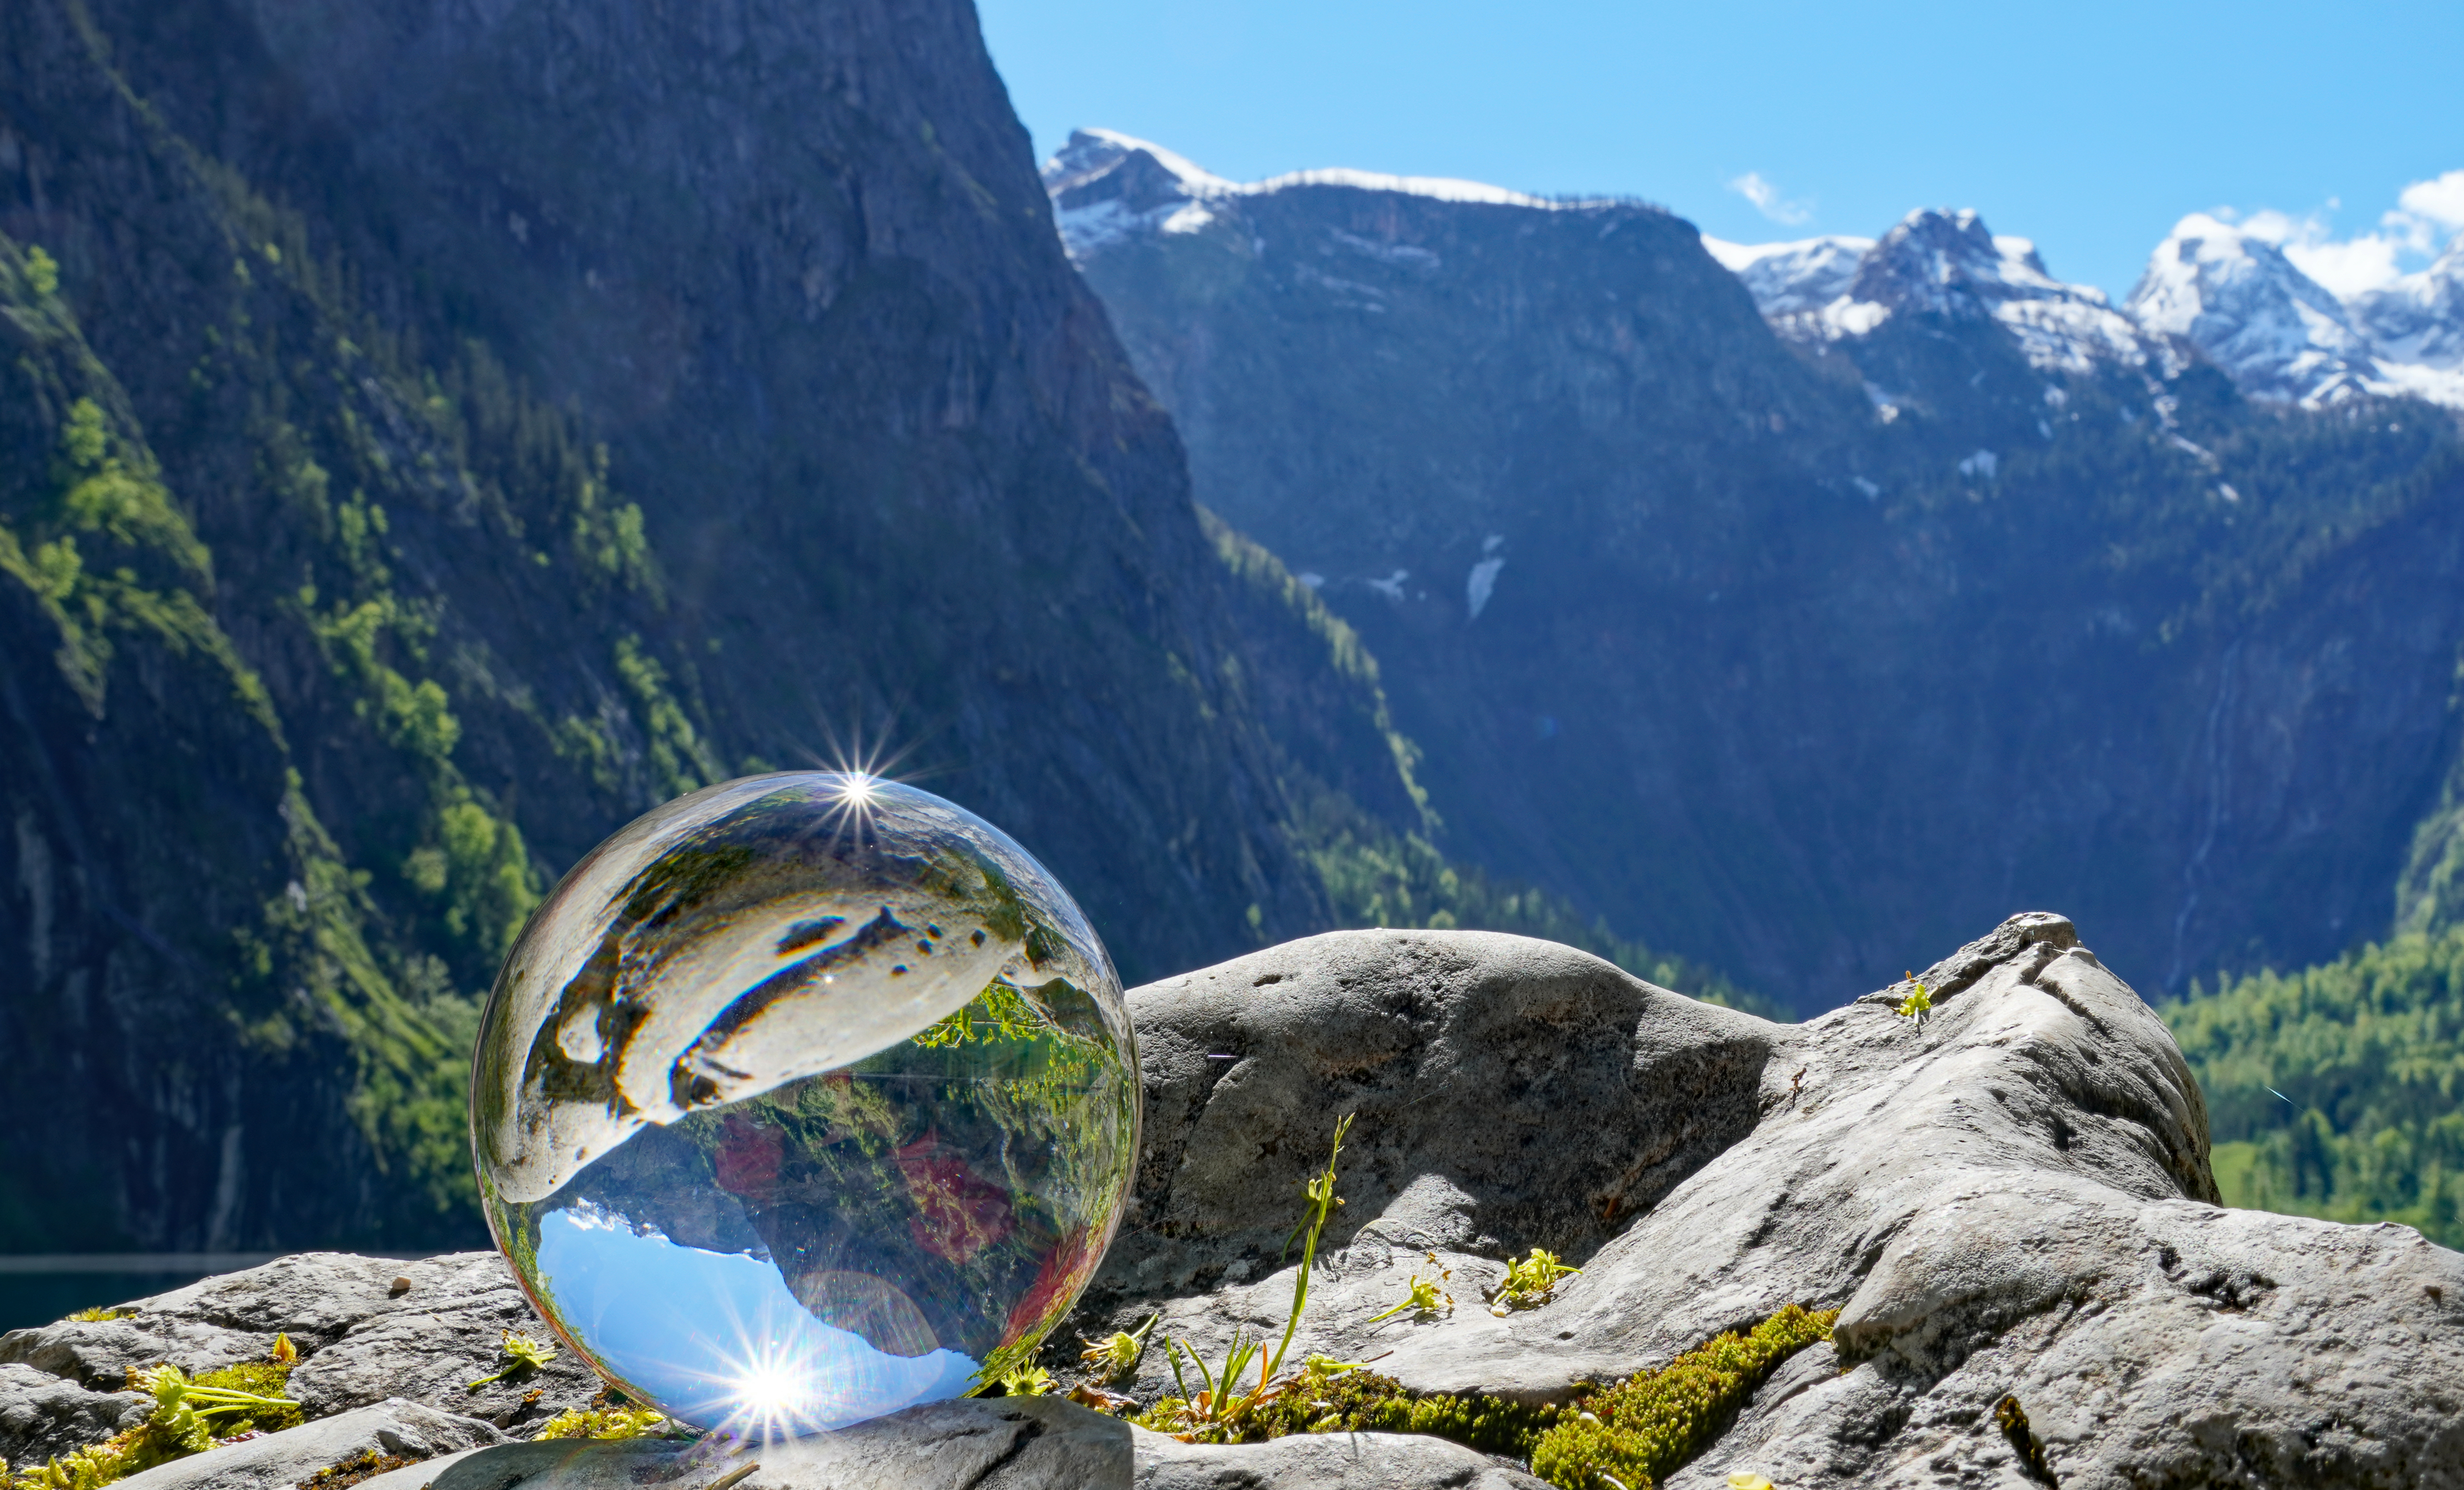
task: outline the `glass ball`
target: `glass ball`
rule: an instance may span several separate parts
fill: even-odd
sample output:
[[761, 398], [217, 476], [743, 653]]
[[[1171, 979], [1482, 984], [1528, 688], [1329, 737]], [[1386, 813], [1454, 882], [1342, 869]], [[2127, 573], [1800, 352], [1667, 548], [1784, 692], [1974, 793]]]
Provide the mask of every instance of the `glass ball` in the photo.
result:
[[730, 781], [672, 801], [629, 824], [578, 864], [536, 913], [508, 955], [483, 1017], [473, 1070], [472, 1125], [483, 1206], [497, 1244], [552, 1328], [627, 1395], [695, 1426], [772, 1435], [820, 1431], [980, 1389], [1024, 1359], [1083, 1291], [1126, 1205], [1137, 1147], [1140, 1086], [1126, 1002], [1107, 953], [1067, 891], [1012, 839], [934, 795], [856, 773], [790, 773]]

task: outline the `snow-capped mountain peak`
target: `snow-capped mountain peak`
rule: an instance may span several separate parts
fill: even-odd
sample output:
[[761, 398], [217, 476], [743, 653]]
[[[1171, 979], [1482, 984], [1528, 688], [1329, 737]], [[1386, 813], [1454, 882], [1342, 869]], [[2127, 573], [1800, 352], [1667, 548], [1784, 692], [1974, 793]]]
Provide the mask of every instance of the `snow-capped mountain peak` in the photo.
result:
[[2441, 372], [2464, 373], [2464, 234], [2459, 234], [2429, 268], [2403, 276], [2386, 288], [2365, 292], [2348, 303], [2354, 325], [2366, 334], [2386, 362], [2419, 365]]
[[1161, 145], [1107, 129], [1079, 129], [1044, 166], [1041, 173], [1047, 191], [1056, 197], [1103, 179], [1138, 155], [1187, 197], [1235, 190], [1236, 184], [1210, 172]]
[[1834, 340], [1869, 334], [1896, 315], [1933, 316], [1959, 321], [1995, 320], [2010, 330], [2032, 363], [2045, 369], [2079, 372], [2101, 358], [2142, 363], [2147, 355], [2133, 325], [2112, 308], [2101, 291], [2055, 279], [2029, 238], [1991, 235], [1977, 212], [1922, 209], [1912, 212], [1880, 240], [1832, 237], [1749, 247], [1705, 238], [1705, 250], [1743, 279], [1765, 316], [1782, 335], [1803, 340]]
[[2370, 346], [2340, 300], [2299, 270], [2276, 244], [2206, 212], [2183, 217], [2154, 253], [2125, 306], [2149, 332], [2179, 339], [2195, 347], [2253, 395], [2316, 404], [2368, 390], [2373, 369]]
[[1140, 230], [1186, 231], [1202, 226], [1212, 218], [1200, 203], [1238, 189], [1236, 184], [1206, 171], [1185, 158], [1159, 145], [1109, 130], [1081, 128], [1044, 166], [1041, 174], [1053, 204], [1058, 229], [1074, 258]]
[[1720, 263], [1742, 279], [1766, 318], [1815, 312], [1846, 293], [1865, 254], [1875, 247], [1874, 239], [1835, 235], [1790, 242], [1744, 246], [1704, 235], [1703, 246]]

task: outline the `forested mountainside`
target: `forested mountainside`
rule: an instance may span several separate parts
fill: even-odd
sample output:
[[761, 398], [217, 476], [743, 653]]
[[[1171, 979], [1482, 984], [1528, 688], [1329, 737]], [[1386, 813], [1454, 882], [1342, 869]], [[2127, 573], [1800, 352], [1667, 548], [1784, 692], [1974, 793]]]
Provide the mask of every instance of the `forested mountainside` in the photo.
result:
[[2213, 1170], [2227, 1203], [2357, 1222], [2395, 1221], [2410, 1225], [2450, 1247], [2464, 1247], [2464, 926], [2434, 932], [2410, 931], [2294, 975], [2266, 973], [2222, 983], [2164, 1010], [2207, 1096], [2214, 1138]]
[[2073, 914], [2110, 963], [2140, 987], [2178, 991], [2215, 970], [2321, 963], [2391, 929], [2399, 902], [2431, 894], [2450, 843], [2440, 786], [2458, 754], [2452, 687], [2464, 630], [2464, 474], [2453, 416], [2429, 404], [2360, 394], [2318, 409], [2253, 398], [2189, 342], [2144, 331], [1968, 214], [1920, 213], [1842, 263], [1814, 265], [1837, 323], [1794, 328], [1709, 254], [1692, 226], [1644, 204], [1544, 202], [1479, 186], [1321, 171], [1243, 186], [1124, 137], [1082, 133], [1045, 169], [1061, 227], [1147, 383], [1177, 417], [1201, 500], [1282, 557], [1377, 654], [1396, 723], [1426, 751], [1418, 778], [1444, 806], [1448, 850], [1560, 891], [1588, 912], [1813, 1010], [1891, 979], [1915, 954], [2030, 905]]
[[1560, 903], [1448, 865], [1425, 841], [1432, 809], [1358, 639], [1261, 551], [1191, 503], [1180, 445], [1064, 255], [1029, 151], [962, 0], [841, 0], [657, 9], [539, 0], [471, 10], [396, 0], [310, 11], [241, 0], [0, 0], [0, 1042], [17, 1075], [0, 1177], [0, 1251], [425, 1245], [474, 1239], [462, 1090], [475, 1004], [523, 917], [564, 866], [638, 811], [702, 783], [891, 741], [903, 770], [1010, 829], [1070, 885], [1133, 980], [1335, 924], [1485, 922], [1583, 938], [1672, 978], [1705, 978], [1574, 922]]

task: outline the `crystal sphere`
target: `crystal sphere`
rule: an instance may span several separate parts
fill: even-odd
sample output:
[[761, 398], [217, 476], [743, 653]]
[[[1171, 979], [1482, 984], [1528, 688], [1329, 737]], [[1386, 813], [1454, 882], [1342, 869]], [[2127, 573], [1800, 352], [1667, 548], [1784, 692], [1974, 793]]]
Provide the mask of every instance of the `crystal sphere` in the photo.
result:
[[855, 773], [791, 773], [734, 780], [677, 800], [630, 823], [578, 864], [533, 917], [504, 962], [483, 1018], [472, 1075], [472, 1128], [483, 1205], [495, 1240], [549, 1325], [626, 1393], [696, 1426], [771, 1435], [824, 1430], [979, 1389], [1028, 1356], [1092, 1276], [1124, 1209], [1136, 1154], [1140, 1091], [1126, 1002], [1107, 953], [1066, 890], [1009, 837], [964, 810], [924, 792]]

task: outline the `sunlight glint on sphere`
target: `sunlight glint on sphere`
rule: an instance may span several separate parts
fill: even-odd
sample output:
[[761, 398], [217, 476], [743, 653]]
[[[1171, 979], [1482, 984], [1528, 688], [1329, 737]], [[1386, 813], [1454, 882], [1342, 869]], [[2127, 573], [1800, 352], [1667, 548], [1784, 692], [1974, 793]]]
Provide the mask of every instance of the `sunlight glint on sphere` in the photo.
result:
[[473, 1076], [473, 1133], [485, 1210], [499, 1246], [550, 1324], [626, 1392], [696, 1426], [775, 1436], [831, 1428], [970, 1391], [1024, 1356], [1076, 1299], [1103, 1255], [1125, 1204], [1136, 1146], [1139, 1086], [1126, 1005], [1109, 958], [1066, 890], [1001, 831], [937, 797], [858, 773], [808, 773], [754, 778], [706, 789], [645, 815], [591, 853], [543, 905], [509, 955], [484, 1016]]

